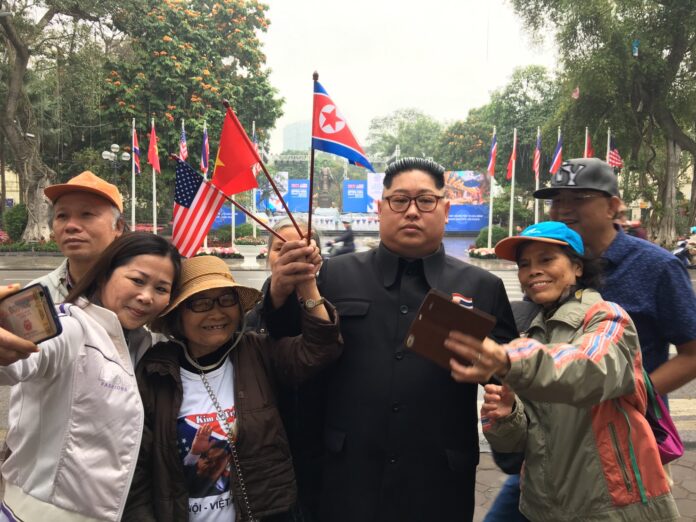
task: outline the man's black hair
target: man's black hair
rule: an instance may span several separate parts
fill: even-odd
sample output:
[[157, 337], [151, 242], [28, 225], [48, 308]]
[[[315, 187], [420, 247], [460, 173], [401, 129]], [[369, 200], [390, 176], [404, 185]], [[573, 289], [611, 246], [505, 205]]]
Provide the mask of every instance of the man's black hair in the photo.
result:
[[406, 157], [393, 162], [388, 165], [385, 171], [383, 182], [385, 188], [390, 188], [394, 177], [404, 172], [412, 170], [419, 170], [425, 172], [433, 178], [436, 188], [440, 189], [444, 187], [444, 174], [445, 170], [443, 166], [431, 160], [417, 157]]

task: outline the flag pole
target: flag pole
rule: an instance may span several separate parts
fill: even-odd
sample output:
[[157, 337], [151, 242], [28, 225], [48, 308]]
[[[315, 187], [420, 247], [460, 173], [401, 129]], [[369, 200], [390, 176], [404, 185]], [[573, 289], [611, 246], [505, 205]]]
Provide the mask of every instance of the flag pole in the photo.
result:
[[509, 237], [512, 237], [513, 233], [514, 209], [514, 193], [515, 177], [516, 155], [517, 131], [518, 129], [514, 128], [513, 135], [513, 150], [514, 158], [512, 162], [512, 175], [511, 180], [510, 203], [509, 232]]
[[609, 160], [610, 146], [611, 136], [611, 132], [610, 127], [608, 127], [607, 134], [607, 144], [605, 160], [608, 164]]
[[[307, 244], [310, 244], [312, 233], [312, 221], [313, 199], [314, 170], [315, 164], [315, 150], [312, 142], [311, 141], [309, 177], [309, 193], [307, 227]], [[317, 71], [314, 71], [313, 76], [313, 93], [316, 91], [316, 82], [318, 82], [319, 75]], [[312, 116], [313, 114], [312, 126], [314, 125], [314, 116], [316, 109], [316, 96], [313, 94], [313, 107]], [[312, 137], [314, 133], [314, 129], [312, 128]]]
[[[489, 208], [488, 225], [488, 229], [487, 248], [492, 248], [492, 234], [493, 212], [493, 196], [495, 185], [495, 176], [489, 173], [490, 182], [489, 197]], [[493, 133], [494, 139], [496, 136], [496, 128], [494, 125]]]
[[[252, 211], [255, 215], [257, 211], [256, 195], [257, 193], [256, 188], [252, 188]], [[256, 123], [254, 119], [252, 122], [252, 136], [255, 141], [256, 134]], [[252, 225], [253, 237], [256, 238], [257, 236], [257, 231], [256, 224], [255, 221]]]
[[585, 139], [584, 152], [583, 157], [586, 158], [588, 157], [588, 135], [589, 131], [587, 126], [586, 125], [585, 132]]
[[[540, 188], [540, 175], [539, 177], [541, 166], [541, 152], [539, 149], [539, 163], [538, 168], [535, 169], [535, 191], [538, 191]], [[539, 222], [539, 199], [534, 197], [534, 206], [535, 224]], [[537, 148], [540, 141], [540, 126], [537, 129]]]
[[[293, 225], [301, 238], [303, 236], [302, 232], [294, 217], [290, 211], [285, 201], [261, 158], [251, 143], [246, 133], [231, 109], [231, 106], [228, 100], [223, 100], [223, 104], [235, 125], [237, 125], [241, 135], [246, 139], [249, 147], [253, 152], [261, 168], [274, 191], [278, 197], [286, 212]], [[237, 202], [233, 201], [236, 206], [241, 209]], [[261, 223], [261, 221], [253, 217], [255, 221]], [[269, 231], [270, 227], [263, 226]]]
[[[157, 235], [157, 218], [156, 195], [156, 177], [155, 168], [152, 164], [152, 197], [153, 229], [153, 234]], [[151, 120], [151, 129], [154, 129], [154, 116]], [[155, 143], [155, 150], [158, 150], [156, 142]], [[151, 139], [153, 139], [152, 134], [151, 135]]]
[[136, 202], [135, 191], [136, 190], [135, 183], [135, 155], [136, 153], [133, 146], [136, 129], [135, 128], [135, 117], [132, 120], [131, 147], [131, 164], [131, 230], [135, 231], [135, 222], [136, 218], [135, 211]]

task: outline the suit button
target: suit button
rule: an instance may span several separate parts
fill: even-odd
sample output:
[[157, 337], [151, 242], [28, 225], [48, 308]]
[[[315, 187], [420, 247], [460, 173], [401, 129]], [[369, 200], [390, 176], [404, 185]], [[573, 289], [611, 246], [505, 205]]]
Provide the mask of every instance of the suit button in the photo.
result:
[[398, 402], [394, 402], [392, 405], [392, 411], [396, 413], [397, 411], [398, 413], [400, 409], [400, 405]]
[[404, 356], [404, 352], [402, 351], [397, 351], [394, 356], [396, 360], [402, 360]]
[[401, 305], [399, 310], [401, 314], [407, 314], [409, 309], [407, 305]]

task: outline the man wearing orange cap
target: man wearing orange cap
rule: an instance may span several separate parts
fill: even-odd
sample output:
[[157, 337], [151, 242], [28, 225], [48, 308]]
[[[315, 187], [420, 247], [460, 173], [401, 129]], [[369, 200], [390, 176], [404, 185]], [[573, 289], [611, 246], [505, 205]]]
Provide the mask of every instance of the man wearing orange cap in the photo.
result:
[[122, 216], [123, 208], [122, 196], [116, 186], [105, 181], [88, 170], [70, 179], [67, 183], [49, 186], [43, 191], [52, 204], [52, 228], [56, 242], [66, 258], [56, 270], [31, 282], [44, 284], [49, 290], [54, 302], [59, 303], [64, 300], [73, 284], [79, 281], [106, 247], [124, 232], [125, 222]]

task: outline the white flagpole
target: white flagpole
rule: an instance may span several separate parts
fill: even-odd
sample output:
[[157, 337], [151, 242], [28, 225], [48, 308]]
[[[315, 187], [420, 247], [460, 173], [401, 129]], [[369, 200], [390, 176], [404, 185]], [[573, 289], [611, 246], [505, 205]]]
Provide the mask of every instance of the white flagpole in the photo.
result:
[[[535, 191], [538, 191], [540, 187], [540, 177], [541, 163], [541, 159], [539, 156], [539, 168], [534, 172], [535, 176]], [[539, 199], [534, 197], [534, 206], [535, 224], [539, 222]], [[540, 134], [540, 127], [538, 127], [537, 132], [537, 140], [535, 146], [535, 156], [536, 154], [536, 146], [539, 142]], [[540, 156], [540, 150], [539, 153]]]
[[[512, 237], [513, 233], [514, 209], [514, 196], [515, 176], [515, 172], [516, 158], [512, 163], [512, 175], [511, 179], [510, 202], [509, 232], [509, 236]], [[514, 128], [513, 135], [513, 150], [516, 156], [517, 130], [518, 129]]]
[[[152, 210], [153, 216], [153, 234], [157, 235], [157, 217], [156, 194], [156, 174], [155, 169], [153, 164], [152, 169], [152, 196], [153, 206]], [[151, 118], [151, 131], [150, 140], [154, 139], [152, 134], [152, 130], [154, 130], [154, 118]], [[155, 144], [156, 147], [156, 141]]]
[[[490, 180], [489, 197], [489, 210], [488, 229], [487, 248], [492, 248], [492, 233], [493, 211], [493, 197], [495, 185], [495, 179], [494, 175], [489, 175]], [[494, 126], [493, 136], [496, 137], [496, 127]]]
[[[136, 216], [135, 212], [136, 200], [135, 192], [136, 188], [135, 183], [135, 157], [136, 153], [135, 150], [131, 150], [132, 155], [131, 158], [132, 162], [131, 169], [131, 230], [135, 231], [135, 226]], [[131, 147], [133, 149], [135, 133], [136, 132], [135, 125], [135, 117], [132, 120]]]
[[607, 134], [607, 140], [606, 155], [605, 160], [608, 164], [609, 160], [610, 146], [611, 136], [611, 132], [610, 127], [608, 127]]
[[589, 131], [587, 126], [585, 129], [585, 139], [584, 152], [583, 157], [585, 158], [589, 157], [587, 156], [588, 148], [588, 135]]

